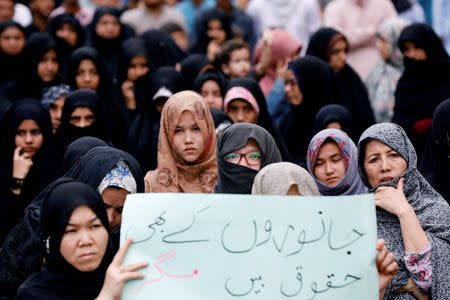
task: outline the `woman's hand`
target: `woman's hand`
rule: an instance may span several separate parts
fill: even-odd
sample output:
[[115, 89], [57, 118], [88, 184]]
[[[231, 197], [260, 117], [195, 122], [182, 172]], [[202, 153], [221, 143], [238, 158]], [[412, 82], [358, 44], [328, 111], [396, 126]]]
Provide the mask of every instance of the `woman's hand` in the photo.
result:
[[125, 80], [122, 85], [121, 87], [123, 96], [125, 100], [125, 103], [128, 109], [131, 110], [135, 110], [136, 108], [135, 94], [133, 88], [135, 83], [129, 80]]
[[30, 169], [33, 164], [32, 158], [28, 153], [24, 153], [20, 154], [21, 150], [22, 152], [22, 147], [16, 147], [13, 157], [13, 168], [12, 177], [14, 178], [21, 179], [25, 179]]
[[384, 186], [378, 188], [375, 192], [375, 205], [399, 217], [407, 213], [411, 212], [412, 208], [408, 202], [403, 192], [404, 178], [402, 177], [397, 184], [397, 188], [388, 187]]
[[208, 45], [207, 47], [207, 51], [206, 55], [207, 57], [210, 61], [214, 61], [216, 59], [217, 55], [221, 48], [221, 45], [215, 40], [211, 40]]
[[398, 271], [398, 265], [395, 260], [393, 253], [390, 253], [385, 245], [385, 240], [380, 238], [377, 242], [376, 246], [379, 253], [376, 259], [376, 264], [378, 271], [379, 283], [380, 299], [382, 299], [386, 288], [389, 284], [392, 279], [394, 278]]
[[111, 300], [120, 299], [123, 288], [125, 282], [132, 279], [144, 278], [143, 274], [136, 272], [138, 270], [147, 266], [148, 266], [148, 262], [141, 262], [129, 265], [122, 266], [123, 261], [129, 247], [132, 243], [132, 239], [130, 237], [121, 248], [120, 248], [107, 270], [104, 283], [97, 300]]

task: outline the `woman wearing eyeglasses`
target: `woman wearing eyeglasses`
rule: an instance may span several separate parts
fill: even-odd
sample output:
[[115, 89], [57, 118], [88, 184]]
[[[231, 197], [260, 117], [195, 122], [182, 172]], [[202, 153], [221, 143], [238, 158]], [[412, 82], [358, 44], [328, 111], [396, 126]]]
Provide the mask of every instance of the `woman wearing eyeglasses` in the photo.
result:
[[215, 194], [216, 193], [251, 194], [252, 187], [254, 179], [259, 170], [267, 165], [276, 162], [281, 162], [281, 155], [273, 138], [268, 131], [258, 125], [247, 123], [238, 123], [230, 126], [224, 130], [217, 142], [217, 160], [219, 173], [217, 183], [214, 189]]
[[212, 193], [217, 179], [217, 163], [215, 155], [216, 147], [216, 136], [214, 124], [209, 110], [205, 105], [202, 96], [192, 91], [182, 91], [170, 97], [165, 104], [161, 114], [161, 122], [158, 145], [157, 164], [157, 169], [148, 172], [145, 178], [145, 192], [153, 192]]

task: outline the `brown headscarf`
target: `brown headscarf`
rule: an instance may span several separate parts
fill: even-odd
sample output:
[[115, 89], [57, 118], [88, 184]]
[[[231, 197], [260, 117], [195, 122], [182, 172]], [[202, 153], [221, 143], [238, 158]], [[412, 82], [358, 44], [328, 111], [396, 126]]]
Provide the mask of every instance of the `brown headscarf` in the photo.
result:
[[[213, 120], [209, 111], [205, 106], [203, 101], [202, 96], [192, 91], [182, 91], [171, 96], [166, 103], [162, 111], [161, 122], [158, 144], [157, 170], [149, 171], [145, 177], [145, 192], [173, 192], [196, 193], [212, 193], [216, 182], [218, 173], [216, 155], [216, 135]], [[190, 111], [193, 115], [195, 121], [199, 127], [205, 143], [205, 148], [196, 161], [188, 164], [175, 152], [173, 142], [173, 137], [175, 129], [183, 112]]]

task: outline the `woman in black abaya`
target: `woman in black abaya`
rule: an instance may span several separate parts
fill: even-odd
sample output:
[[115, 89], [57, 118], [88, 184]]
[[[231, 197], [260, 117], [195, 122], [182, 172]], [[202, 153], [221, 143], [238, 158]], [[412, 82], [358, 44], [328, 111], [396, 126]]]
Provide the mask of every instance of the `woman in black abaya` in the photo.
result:
[[24, 61], [23, 50], [26, 40], [26, 35], [23, 27], [19, 24], [13, 21], [6, 21], [0, 25], [0, 64], [5, 72], [0, 72], [0, 85], [2, 85], [9, 81], [13, 80], [24, 68]]

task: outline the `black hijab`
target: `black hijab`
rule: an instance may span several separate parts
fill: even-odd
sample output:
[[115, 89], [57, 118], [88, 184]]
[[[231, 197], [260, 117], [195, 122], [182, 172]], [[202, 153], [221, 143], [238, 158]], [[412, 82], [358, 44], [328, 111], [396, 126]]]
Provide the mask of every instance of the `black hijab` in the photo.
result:
[[[9, 81], [13, 80], [17, 76], [21, 73], [25, 65], [24, 62], [24, 58], [23, 51], [16, 56], [12, 56], [5, 53], [0, 49], [0, 64], [4, 71], [0, 73], [0, 85], [2, 85]], [[26, 34], [24, 28], [20, 24], [13, 21], [6, 21], [0, 25], [0, 36], [7, 28], [13, 27], [19, 29], [23, 34], [26, 39]]]
[[276, 128], [270, 115], [268, 112], [267, 105], [264, 95], [258, 83], [254, 79], [248, 78], [238, 78], [230, 81], [227, 85], [225, 95], [228, 90], [234, 87], [242, 87], [246, 89], [253, 95], [256, 100], [259, 107], [259, 112], [257, 124], [267, 130], [271, 134], [274, 139], [283, 158], [288, 161], [289, 157], [285, 142], [279, 132], [277, 128]]
[[181, 72], [183, 76], [185, 83], [185, 89], [192, 89], [195, 79], [199, 76], [201, 71], [210, 63], [212, 67], [212, 63], [204, 54], [191, 54], [180, 62], [181, 68]]
[[410, 0], [392, 0], [392, 2], [396, 10], [399, 14], [406, 11], [411, 8], [412, 4], [411, 4]]
[[223, 74], [219, 71], [215, 69], [210, 69], [199, 75], [198, 75], [193, 84], [193, 85], [192, 89], [198, 93], [201, 94], [201, 90], [203, 85], [206, 81], [211, 80], [216, 82], [220, 88], [222, 99], [225, 95], [225, 89], [228, 83], [228, 81]]
[[330, 104], [322, 107], [318, 112], [315, 118], [315, 134], [327, 128], [328, 125], [333, 122], [337, 122], [342, 126], [341, 130], [351, 137], [353, 141], [358, 142], [359, 136], [354, 136], [353, 132], [353, 128], [352, 117], [350, 113], [344, 106], [337, 104]]
[[274, 140], [268, 131], [257, 125], [246, 123], [241, 123], [237, 124], [233, 124], [223, 131], [222, 135], [218, 138], [217, 145], [218, 180], [213, 191], [216, 193], [251, 194], [252, 187], [254, 179], [258, 171], [239, 165], [225, 161], [224, 156], [245, 146], [249, 139], [253, 138], [260, 148], [262, 157], [261, 165], [261, 169], [272, 163], [281, 162], [281, 155]]
[[[79, 22], [75, 17], [68, 13], [65, 13], [54, 17], [50, 19], [48, 29], [47, 31], [50, 33], [55, 40], [57, 45], [57, 49], [60, 66], [59, 74], [60, 74], [62, 78], [67, 78], [68, 74], [68, 70], [70, 61], [70, 56], [73, 51], [83, 45], [85, 41], [85, 34], [84, 30]], [[66, 23], [73, 28], [77, 36], [77, 40], [75, 46], [73, 46], [68, 43], [63, 39], [57, 36], [56, 32], [62, 28]]]
[[158, 97], [159, 91], [167, 90], [173, 94], [183, 90], [184, 85], [183, 78], [179, 72], [173, 67], [166, 66], [158, 69], [151, 75], [153, 87], [152, 97], [146, 101], [144, 108], [136, 117], [132, 124], [128, 135], [127, 150], [138, 160], [143, 171], [146, 172], [157, 168], [158, 139], [159, 135], [161, 114], [156, 110], [154, 102], [154, 96]]
[[131, 121], [129, 113], [125, 105], [124, 101], [121, 100], [121, 92], [120, 91], [111, 78], [106, 69], [99, 53], [96, 49], [89, 46], [84, 46], [74, 51], [71, 56], [68, 82], [72, 90], [78, 89], [76, 82], [76, 75], [81, 61], [87, 59], [92, 61], [96, 68], [100, 79], [97, 93], [101, 101], [106, 122], [110, 137], [114, 145], [119, 148], [124, 148], [127, 134]]
[[[25, 211], [25, 216], [13, 229], [6, 239], [2, 248], [0, 248], [0, 262], [2, 266], [0, 269], [0, 296], [5, 296], [14, 297], [19, 286], [31, 275], [41, 270], [43, 254], [42, 241], [39, 234], [40, 220], [40, 209], [45, 197], [59, 181], [69, 180], [66, 178], [61, 178], [51, 184], [32, 201]], [[136, 160], [129, 154], [123, 151], [110, 147], [96, 147], [84, 155], [75, 166], [70, 169], [65, 175], [65, 177], [71, 177], [76, 180], [84, 183], [96, 190], [104, 176], [121, 161], [125, 162], [129, 167], [136, 182], [138, 193], [144, 193], [144, 181], [142, 173]], [[112, 237], [113, 241], [118, 238]]]
[[92, 299], [97, 297], [102, 287], [106, 271], [114, 256], [112, 245], [108, 237], [108, 244], [101, 262], [98, 268], [91, 272], [82, 272], [78, 270], [64, 259], [60, 252], [60, 244], [69, 220], [74, 210], [83, 205], [87, 205], [100, 220], [105, 229], [109, 232], [108, 218], [101, 198], [92, 187], [83, 183], [74, 181], [66, 181], [55, 186], [44, 199], [41, 210], [41, 241], [48, 241], [45, 270], [34, 274], [23, 283], [18, 290], [17, 299]]
[[342, 98], [336, 77], [332, 68], [325, 62], [313, 56], [306, 56], [295, 60], [291, 63], [289, 67], [293, 72], [300, 90], [303, 95], [303, 99], [300, 105], [295, 106], [291, 105], [291, 109], [283, 118], [280, 124], [280, 130], [286, 143], [290, 156], [291, 162], [297, 163], [306, 169], [306, 156], [309, 143], [314, 134], [315, 117], [321, 107], [326, 105], [335, 103], [342, 104]]
[[398, 83], [395, 95], [395, 101], [393, 122], [400, 125], [405, 130], [412, 141], [417, 152], [420, 161], [428, 130], [423, 133], [413, 132], [413, 126], [415, 122], [427, 119], [431, 119], [435, 110], [439, 104], [450, 97], [450, 59], [443, 46], [439, 38], [429, 25], [417, 23], [406, 27], [401, 34], [399, 40], [399, 46], [402, 52], [405, 52], [405, 42], [413, 42], [419, 48], [424, 50], [427, 57], [426, 61], [417, 61], [404, 56], [405, 70]]
[[450, 187], [448, 184], [448, 178], [450, 178], [450, 99], [448, 99], [439, 105], [434, 113], [431, 128], [431, 133], [428, 139], [423, 156], [420, 168], [422, 174], [438, 193], [442, 195], [445, 200], [450, 204]]
[[[343, 69], [336, 74], [339, 84], [343, 94], [343, 104], [350, 112], [353, 117], [355, 136], [359, 137], [364, 130], [375, 123], [374, 114], [370, 104], [367, 89], [358, 74], [347, 63]], [[306, 55], [310, 55], [318, 57], [328, 63], [329, 61], [329, 53], [333, 44], [337, 41], [342, 39], [348, 44], [346, 37], [341, 33], [332, 28], [325, 27], [320, 29], [313, 34], [307, 47]]]
[[3, 88], [2, 95], [7, 98], [13, 100], [24, 98], [42, 99], [42, 92], [44, 88], [59, 84], [61, 80], [57, 73], [51, 82], [45, 82], [38, 76], [37, 69], [39, 63], [47, 52], [52, 49], [57, 51], [56, 42], [48, 32], [39, 32], [31, 34], [25, 44], [23, 52], [24, 64], [24, 68], [20, 76]]
[[[87, 40], [86, 45], [96, 48], [100, 54], [107, 71], [114, 80], [117, 77], [118, 69], [120, 48], [123, 41], [132, 35], [128, 28], [121, 24], [119, 20], [119, 12], [114, 8], [107, 6], [102, 6], [95, 9], [94, 17], [87, 30]], [[104, 15], [111, 15], [119, 21], [120, 31], [119, 36], [113, 39], [105, 39], [99, 36], [96, 31], [97, 24]]]

